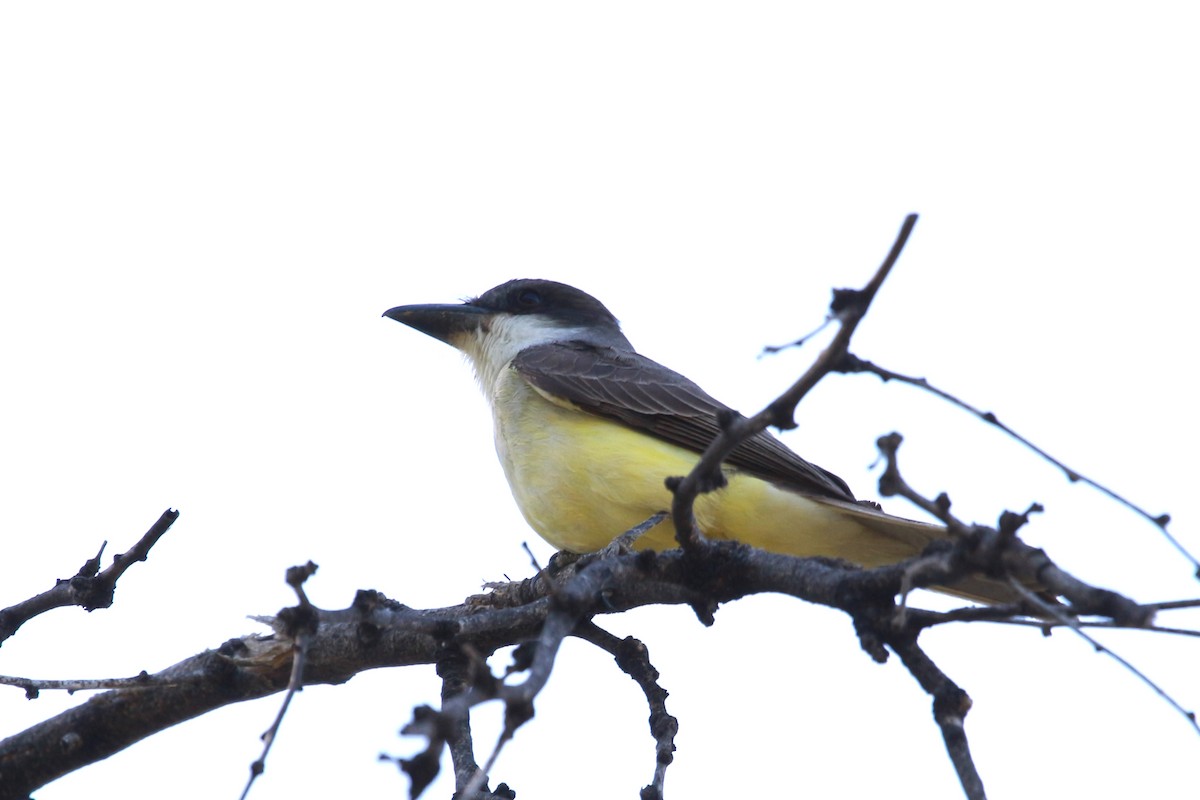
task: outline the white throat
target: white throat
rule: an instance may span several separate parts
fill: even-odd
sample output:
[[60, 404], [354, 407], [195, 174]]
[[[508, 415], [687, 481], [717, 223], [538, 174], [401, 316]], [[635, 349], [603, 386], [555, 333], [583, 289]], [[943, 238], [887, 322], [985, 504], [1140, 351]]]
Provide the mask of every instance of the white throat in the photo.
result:
[[455, 337], [451, 343], [468, 357], [482, 390], [490, 401], [494, 400], [497, 384], [504, 371], [516, 355], [527, 348], [537, 345], [574, 340], [590, 341], [597, 337], [586, 327], [565, 327], [535, 315], [498, 315], [492, 318], [487, 328], [477, 328]]

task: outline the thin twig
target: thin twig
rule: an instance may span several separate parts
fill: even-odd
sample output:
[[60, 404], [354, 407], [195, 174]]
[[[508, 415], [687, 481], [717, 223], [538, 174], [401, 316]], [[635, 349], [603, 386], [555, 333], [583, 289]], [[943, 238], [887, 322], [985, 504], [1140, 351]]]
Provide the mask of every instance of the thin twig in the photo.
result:
[[[455, 720], [448, 720], [443, 730], [450, 752], [455, 774], [455, 791], [466, 797], [465, 790], [472, 776], [480, 769], [474, 758], [473, 743], [469, 711]], [[441, 698], [443, 705], [455, 698], [468, 692], [472, 683], [471, 673], [476, 661], [459, 650], [453, 651], [437, 664], [437, 671], [442, 680]]]
[[913, 676], [933, 699], [934, 717], [942, 734], [947, 751], [968, 800], [986, 800], [986, 793], [980, 776], [971, 756], [964, 725], [966, 715], [972, 704], [969, 696], [947, 676], [937, 666], [919, 646], [915, 637], [905, 638], [888, 637], [886, 640]]
[[1078, 621], [1066, 614], [1061, 609], [1047, 603], [1017, 581], [1010, 579], [1010, 583], [1028, 602], [1039, 607], [1061, 624], [1069, 628], [1097, 651], [1107, 655], [1125, 668], [1149, 687], [1187, 720], [1197, 734], [1200, 734], [1200, 725], [1195, 712], [1185, 708], [1155, 682], [1130, 662], [1086, 633]]
[[1200, 599], [1187, 599], [1189, 600], [1166, 601], [1160, 602], [1144, 603], [1145, 606], [1161, 611], [1187, 609], [1200, 607]]
[[35, 699], [41, 691], [65, 691], [72, 694], [78, 691], [87, 691], [121, 689], [128, 690], [169, 688], [177, 684], [156, 680], [143, 670], [139, 675], [127, 678], [91, 679], [61, 679], [57, 680], [33, 679], [16, 676], [0, 675], [0, 685], [10, 685], [24, 689], [29, 699]]
[[27, 621], [54, 608], [78, 605], [89, 611], [112, 606], [117, 581], [134, 563], [145, 561], [150, 550], [167, 531], [179, 516], [179, 511], [168, 508], [130, 550], [116, 556], [110, 566], [97, 574], [106, 541], [96, 556], [87, 560], [74, 577], [58, 581], [54, 587], [40, 594], [0, 611], [0, 643], [10, 637]]
[[510, 741], [515, 732], [515, 728], [511, 728], [507, 723], [498, 735], [497, 740], [484, 764], [478, 767], [475, 773], [462, 791], [460, 795], [468, 800], [474, 800], [481, 791], [505, 744]]
[[661, 800], [664, 795], [664, 785], [667, 767], [673, 762], [675, 748], [674, 738], [679, 728], [678, 720], [666, 710], [667, 691], [658, 684], [659, 674], [649, 660], [648, 650], [642, 642], [632, 637], [621, 639], [589, 621], [577, 627], [574, 635], [601, 648], [613, 656], [618, 666], [638, 684], [645, 696], [650, 709], [649, 725], [656, 744], [655, 770], [651, 784], [643, 788], [640, 794], [641, 800]]
[[[998, 530], [980, 525], [968, 525], [950, 513], [950, 501], [944, 494], [932, 500], [919, 493], [904, 480], [898, 467], [898, 450], [903, 440], [899, 433], [892, 433], [878, 438], [877, 446], [887, 463], [878, 483], [882, 495], [903, 497], [942, 521], [952, 535], [977, 543], [973, 549], [958, 554], [968, 559], [973, 567], [986, 574], [1013, 576], [1023, 584], [1040, 587], [1052, 596], [1065, 598], [1071, 602], [1073, 614], [1108, 616], [1119, 623], [1141, 627], [1150, 623], [1155, 611], [1113, 591], [1091, 586], [1062, 569], [1041, 550], [1027, 545], [1014, 535], [1007, 535]], [[1039, 612], [1034, 616], [1043, 616], [1043, 603], [1033, 607]]]
[[721, 431], [709, 445], [689, 474], [683, 478], [673, 477], [668, 479], [667, 486], [673, 493], [671, 514], [676, 528], [676, 538], [684, 548], [694, 546], [701, 536], [694, 517], [694, 502], [699, 495], [725, 485], [720, 470], [722, 464], [738, 445], [770, 426], [785, 429], [795, 428], [794, 416], [797, 405], [806, 394], [841, 361], [848, 351], [849, 342], [879, 289], [898, 259], [917, 221], [917, 215], [913, 214], [906, 218], [889, 253], [869, 282], [860, 290], [835, 290], [831, 311], [841, 325], [833, 339], [798, 380], [758, 414], [748, 418], [735, 414], [720, 419]]
[[302, 688], [306, 657], [312, 636], [317, 632], [318, 616], [303, 589], [303, 582], [317, 570], [317, 565], [310, 561], [306, 565], [288, 568], [286, 580], [297, 594], [299, 606], [283, 610], [279, 616], [288, 629], [288, 634], [292, 640], [292, 666], [287, 686], [281, 706], [272, 724], [262, 736], [264, 744], [262, 755], [251, 764], [249, 778], [240, 798], [245, 800], [258, 776], [264, 772], [266, 759], [281, 727], [284, 718], [294, 696]]
[[1200, 562], [1167, 528], [1171, 516], [1166, 513], [1155, 515], [1113, 490], [1070, 467], [1000, 421], [993, 412], [984, 411], [933, 385], [925, 378], [910, 376], [892, 371], [849, 354], [846, 359], [837, 369], [845, 373], [871, 373], [886, 381], [895, 381], [918, 387], [964, 410], [1000, 430], [1063, 472], [1069, 481], [1085, 483], [1155, 525], [1171, 545], [1186, 559], [1190, 562], [1197, 578], [1200, 579]]
[[762, 358], [767, 355], [773, 355], [788, 349], [801, 347], [811, 338], [817, 335], [835, 321], [835, 317], [831, 314], [826, 317], [818, 327], [806, 334], [792, 341], [782, 345], [768, 345], [764, 346], [758, 357]]

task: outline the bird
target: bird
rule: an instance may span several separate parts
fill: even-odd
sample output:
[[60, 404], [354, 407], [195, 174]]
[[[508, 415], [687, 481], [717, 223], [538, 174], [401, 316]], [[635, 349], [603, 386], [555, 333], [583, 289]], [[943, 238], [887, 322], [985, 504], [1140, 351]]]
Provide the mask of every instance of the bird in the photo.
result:
[[[580, 554], [601, 550], [626, 531], [671, 508], [672, 495], [664, 479], [687, 474], [720, 430], [718, 416], [731, 411], [690, 379], [636, 352], [611, 311], [592, 295], [567, 284], [543, 279], [514, 279], [461, 303], [401, 305], [383, 315], [452, 346], [465, 355], [492, 410], [496, 451], [515, 500], [527, 523], [554, 548]], [[874, 503], [857, 500], [845, 480], [799, 456], [765, 429], [738, 446], [722, 465], [726, 485], [696, 498], [694, 512], [698, 527], [707, 538], [733, 540], [779, 554], [834, 557], [866, 567], [893, 564], [920, 554], [931, 542], [951, 537], [945, 527], [886, 514]], [[942, 591], [982, 602], [1012, 602], [1014, 590], [998, 580], [969, 576]], [[664, 521], [643, 534], [634, 547], [663, 551], [677, 547], [673, 526]]]

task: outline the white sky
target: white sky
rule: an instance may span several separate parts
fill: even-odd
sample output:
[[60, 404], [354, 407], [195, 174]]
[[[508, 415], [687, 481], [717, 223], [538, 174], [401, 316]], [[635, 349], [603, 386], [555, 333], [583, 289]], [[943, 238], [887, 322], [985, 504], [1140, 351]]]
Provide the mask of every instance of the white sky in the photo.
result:
[[[760, 346], [790, 340], [819, 322], [832, 286], [860, 286], [883, 257], [906, 212], [922, 213], [914, 238], [855, 343], [859, 355], [930, 379], [989, 409], [1076, 467], [1174, 519], [1173, 530], [1196, 550], [1193, 286], [1200, 210], [1197, 15], [1192, 4], [1015, 3], [992, 15], [965, 4], [608, 3], [602, 4], [61, 3], [0, 5], [0, 325], [3, 413], [0, 417], [0, 606], [22, 599], [73, 573], [106, 537], [112, 554], [129, 546], [167, 506], [183, 511], [175, 529], [121, 581], [113, 610], [60, 610], [32, 622], [0, 650], [0, 673], [94, 678], [156, 670], [257, 627], [245, 618], [292, 603], [282, 572], [311, 558], [322, 567], [307, 589], [318, 605], [343, 608], [358, 588], [376, 588], [411, 606], [453, 604], [489, 580], [529, 573], [522, 540], [548, 558], [514, 508], [492, 451], [486, 407], [453, 351], [379, 316], [398, 303], [453, 301], [519, 275], [562, 279], [608, 303], [637, 346], [746, 412], [757, 410], [806, 366], [811, 351], [756, 361]], [[682, 726], [667, 796], [961, 797], [923, 694], [899, 664], [873, 665], [838, 612], [762, 596], [725, 607], [707, 630], [684, 608], [644, 610], [601, 622], [645, 641]], [[1193, 794], [1200, 736], [1134, 678], [1069, 635], [973, 625], [925, 636], [929, 652], [977, 701], [967, 730], [992, 796], [1178, 797]], [[984, 522], [1036, 500], [1048, 505], [1027, 536], [1081, 576], [1149, 600], [1197, 595], [1188, 567], [1148, 525], [930, 397], [862, 377], [829, 379], [804, 405], [789, 444], [874, 497], [874, 438], [893, 429], [906, 434], [901, 465], [918, 488], [949, 492], [963, 517]], [[529, 798], [633, 797], [652, 775], [653, 753], [642, 696], [605, 655], [577, 643], [565, 649], [552, 682], [493, 774]], [[431, 667], [378, 672], [300, 695], [253, 797], [402, 796], [408, 785], [375, 755], [415, 753], [422, 743], [395, 736], [414, 706], [438, 698]], [[236, 798], [279, 698], [211, 713], [52, 785], [36, 797]], [[1191, 708], [1199, 707], [1200, 644], [1129, 632], [1102, 637]], [[24, 696], [0, 690], [3, 731], [16, 731], [82, 699]], [[484, 742], [499, 715], [491, 708], [476, 730]], [[1200, 628], [1196, 613], [1163, 620]]]

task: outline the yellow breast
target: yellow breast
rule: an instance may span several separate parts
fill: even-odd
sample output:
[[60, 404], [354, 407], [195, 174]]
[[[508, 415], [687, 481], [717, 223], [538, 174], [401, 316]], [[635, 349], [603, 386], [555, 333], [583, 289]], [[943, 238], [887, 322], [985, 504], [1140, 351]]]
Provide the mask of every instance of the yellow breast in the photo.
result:
[[[518, 506], [533, 529], [556, 548], [585, 553], [602, 548], [622, 533], [660, 511], [669, 511], [672, 497], [664, 482], [667, 477], [685, 475], [699, 459], [695, 453], [538, 393], [515, 372], [507, 369], [498, 379], [492, 399], [497, 450]], [[708, 537], [736, 539], [775, 552], [843, 557], [864, 564], [888, 563], [913, 554], [913, 545], [872, 533], [841, 510], [736, 471], [728, 471], [729, 483], [724, 489], [700, 497], [696, 505], [697, 522]], [[665, 550], [675, 546], [673, 527], [665, 522], [640, 539], [638, 546]]]

